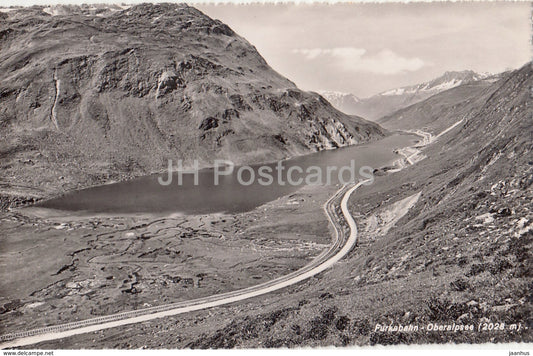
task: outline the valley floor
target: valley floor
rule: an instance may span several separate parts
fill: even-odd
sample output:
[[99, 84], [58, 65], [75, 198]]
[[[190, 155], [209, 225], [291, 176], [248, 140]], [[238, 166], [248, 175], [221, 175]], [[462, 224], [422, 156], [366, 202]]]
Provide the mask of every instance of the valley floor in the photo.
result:
[[[244, 288], [285, 275], [301, 267], [332, 243], [327, 220], [321, 207], [335, 187], [309, 187], [260, 207], [248, 213], [230, 215], [218, 214], [195, 216], [172, 216], [160, 217], [140, 216], [120, 217], [104, 216], [88, 218], [73, 217], [53, 218], [31, 217], [28, 213], [4, 212], [0, 217], [0, 228], [5, 234], [2, 240], [2, 263], [10, 268], [1, 269], [2, 334], [84, 319], [91, 317], [207, 296]], [[27, 276], [21, 281], [20, 272]]]
[[[408, 169], [378, 177], [373, 185], [361, 189], [351, 203], [351, 212], [358, 224], [361, 234], [357, 248], [332, 268], [308, 280], [274, 293], [229, 305], [32, 345], [31, 348], [202, 348], [393, 344], [397, 343], [500, 342], [532, 340], [527, 302], [529, 251], [531, 244], [531, 217], [526, 201], [532, 198], [530, 192], [511, 188], [520, 184], [521, 176], [484, 188], [489, 183], [456, 188], [475, 192], [458, 196], [475, 196], [463, 203], [449, 191], [444, 197], [435, 195], [441, 188], [431, 186], [431, 175], [440, 172], [439, 183], [448, 182], [457, 173], [431, 168], [435, 161], [422, 160]], [[216, 216], [149, 218], [102, 218], [68, 222], [27, 218], [15, 213], [5, 213], [0, 226], [9, 236], [2, 243], [2, 264], [27, 263], [27, 283], [21, 283], [7, 273], [3, 274], [4, 309], [0, 319], [7, 332], [66, 322], [176, 300], [184, 300], [240, 288], [285, 274], [302, 266], [327, 246], [330, 240], [327, 221], [320, 207], [337, 188], [333, 187], [306, 187], [294, 194], [277, 200], [244, 214]], [[436, 332], [427, 329], [436, 324], [476, 326], [474, 331]], [[441, 199], [442, 220], [424, 211], [432, 199]], [[377, 325], [418, 326], [415, 332], [383, 332]], [[43, 245], [33, 249], [26, 241], [33, 232], [43, 237]], [[429, 147], [422, 152], [432, 158], [440, 150]], [[38, 258], [41, 271], [30, 270]], [[462, 204], [474, 204], [467, 212]]]

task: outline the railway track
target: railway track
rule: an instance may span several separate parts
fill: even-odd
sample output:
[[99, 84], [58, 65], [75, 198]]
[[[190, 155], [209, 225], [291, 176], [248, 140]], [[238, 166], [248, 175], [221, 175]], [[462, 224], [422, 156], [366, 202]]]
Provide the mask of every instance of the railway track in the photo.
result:
[[[29, 330], [11, 333], [0, 336], [0, 349], [29, 345], [44, 341], [54, 340], [66, 337], [155, 319], [228, 304], [266, 294], [292, 285], [309, 278], [325, 270], [344, 257], [355, 245], [357, 241], [357, 228], [355, 222], [349, 213], [347, 203], [350, 196], [356, 189], [367, 181], [361, 181], [351, 186], [346, 185], [339, 189], [323, 206], [325, 213], [334, 229], [333, 244], [320, 254], [308, 264], [300, 269], [284, 276], [253, 286], [238, 290], [192, 300], [124, 312], [73, 322]], [[336, 202], [340, 199], [341, 218], [336, 210]], [[345, 221], [348, 226], [350, 233], [346, 234], [345, 230], [340, 221]]]

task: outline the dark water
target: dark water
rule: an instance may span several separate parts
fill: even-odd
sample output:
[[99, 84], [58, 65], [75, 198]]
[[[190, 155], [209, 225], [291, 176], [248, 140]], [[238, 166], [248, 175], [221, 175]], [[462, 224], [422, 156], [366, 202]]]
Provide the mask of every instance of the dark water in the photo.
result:
[[[355, 168], [355, 180], [366, 178], [360, 174], [359, 169], [364, 166], [375, 168], [383, 167], [399, 157], [392, 152], [396, 148], [411, 146], [419, 140], [419, 136], [407, 134], [397, 134], [379, 141], [368, 144], [315, 153], [280, 162], [283, 169], [280, 180], [276, 169], [277, 163], [263, 165], [272, 168], [273, 184], [267, 185], [260, 184], [258, 170], [260, 166], [252, 166], [255, 178], [250, 185], [245, 186], [239, 183], [237, 176], [239, 167], [235, 167], [231, 175], [221, 176], [219, 184], [215, 186], [214, 169], [205, 169], [198, 172], [198, 185], [194, 184], [194, 174], [183, 174], [182, 185], [178, 184], [177, 173], [174, 173], [172, 183], [166, 187], [158, 183], [158, 177], [167, 180], [167, 173], [142, 177], [130, 181], [94, 187], [69, 193], [63, 196], [43, 202], [36, 206], [80, 213], [104, 213], [121, 214], [150, 213], [155, 214], [164, 213], [201, 214], [222, 212], [235, 213], [248, 211], [258, 206], [298, 190], [306, 181], [315, 183], [319, 179], [316, 174], [312, 177], [307, 174], [316, 173], [316, 169], [306, 173], [306, 169], [312, 166], [320, 167], [322, 183], [326, 183], [327, 167], [339, 167], [330, 173], [330, 184], [344, 183], [352, 178], [348, 169], [344, 169], [344, 174], [339, 181], [338, 170], [343, 166]], [[303, 174], [293, 170], [291, 175], [293, 182], [301, 178], [305, 180], [302, 184], [294, 185], [287, 183], [287, 170], [294, 166], [302, 167]], [[243, 171], [241, 180], [248, 182], [251, 177], [250, 171]], [[268, 182], [265, 178], [260, 182]]]

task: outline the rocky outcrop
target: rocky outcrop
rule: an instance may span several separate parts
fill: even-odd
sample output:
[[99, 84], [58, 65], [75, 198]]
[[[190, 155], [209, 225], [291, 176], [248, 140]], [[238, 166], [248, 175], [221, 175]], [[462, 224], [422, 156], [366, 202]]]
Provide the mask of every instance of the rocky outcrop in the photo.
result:
[[[318, 94], [300, 91], [294, 84], [271, 69], [254, 47], [224, 24], [187, 5], [151, 5], [145, 4], [124, 9], [113, 7], [32, 7], [7, 12], [0, 21], [0, 135], [6, 138], [0, 145], [4, 181], [14, 180], [54, 192], [145, 174], [163, 169], [168, 159], [182, 159], [186, 163], [198, 158], [202, 166], [209, 166], [217, 158], [230, 159], [237, 163], [268, 161], [367, 141], [383, 136], [383, 130], [378, 125], [339, 112]], [[35, 163], [32, 167], [19, 163], [31, 158]]]

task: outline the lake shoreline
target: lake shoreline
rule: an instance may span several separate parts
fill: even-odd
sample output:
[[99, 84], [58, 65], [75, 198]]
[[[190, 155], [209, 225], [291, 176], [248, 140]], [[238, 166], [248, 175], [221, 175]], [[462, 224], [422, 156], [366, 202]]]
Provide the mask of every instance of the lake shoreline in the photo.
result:
[[[31, 206], [20, 209], [36, 208], [53, 209], [68, 212], [69, 216], [76, 215], [149, 215], [164, 216], [174, 213], [187, 215], [202, 214], [243, 212], [292, 193], [304, 186], [303, 179], [297, 184], [287, 184], [287, 177], [282, 177], [281, 181], [272, 182], [267, 185], [257, 180], [253, 181], [251, 185], [243, 185], [236, 172], [239, 168], [246, 167], [256, 170], [275, 167], [272, 163], [269, 165], [236, 166], [231, 176], [222, 176], [221, 185], [214, 183], [214, 168], [202, 168], [195, 173], [183, 174], [184, 180], [179, 186], [175, 184], [163, 186], [158, 182], [158, 178], [166, 179], [166, 173], [153, 174], [114, 184], [104, 184], [70, 192], [57, 197], [40, 201]], [[371, 169], [387, 166], [397, 160], [396, 148], [415, 145], [419, 135], [401, 132], [397, 132], [382, 140], [360, 145], [344, 147], [334, 150], [322, 151], [298, 157], [276, 161], [277, 166], [281, 165], [285, 175], [293, 167], [302, 169], [314, 167], [320, 168], [320, 184], [334, 184], [344, 181], [348, 170], [352, 180], [360, 178], [362, 168], [367, 167]], [[200, 175], [200, 183], [192, 180]], [[337, 169], [330, 176], [329, 168]], [[322, 175], [327, 171], [327, 176]], [[172, 179], [177, 182], [177, 178]]]

